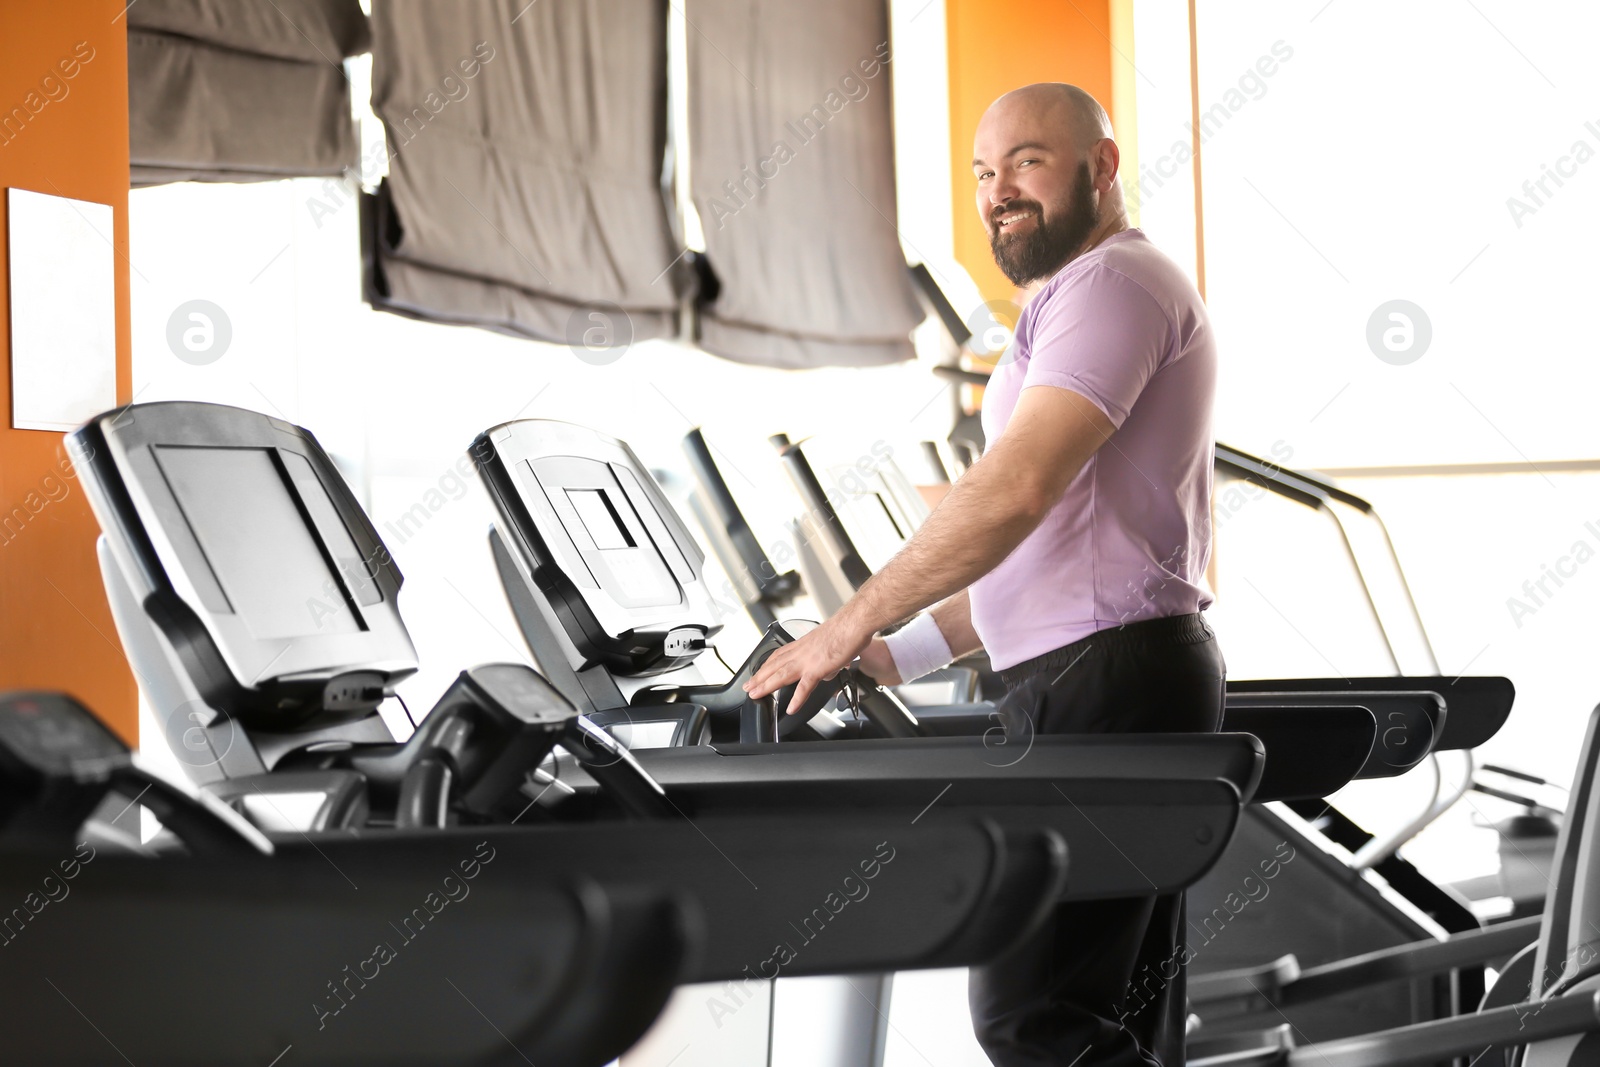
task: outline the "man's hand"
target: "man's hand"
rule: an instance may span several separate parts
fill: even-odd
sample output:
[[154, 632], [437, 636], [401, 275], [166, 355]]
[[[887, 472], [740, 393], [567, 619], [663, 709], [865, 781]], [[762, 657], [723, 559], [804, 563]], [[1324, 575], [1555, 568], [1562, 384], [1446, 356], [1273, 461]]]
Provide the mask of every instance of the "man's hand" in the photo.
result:
[[743, 688], [751, 698], [760, 699], [791, 683], [798, 683], [788, 706], [789, 714], [798, 709], [820, 682], [831, 677], [857, 657], [868, 646], [872, 633], [855, 628], [842, 611], [801, 638], [776, 650]]
[[901, 684], [903, 680], [886, 643], [882, 638], [873, 637], [860, 655], [860, 669], [881, 686], [895, 686]]

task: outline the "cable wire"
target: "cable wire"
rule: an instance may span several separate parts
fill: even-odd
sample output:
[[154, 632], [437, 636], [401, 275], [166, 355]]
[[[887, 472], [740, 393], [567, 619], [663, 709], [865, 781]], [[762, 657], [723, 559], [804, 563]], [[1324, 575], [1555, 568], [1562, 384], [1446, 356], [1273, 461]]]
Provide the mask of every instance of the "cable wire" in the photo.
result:
[[395, 697], [399, 702], [414, 732], [418, 728], [417, 724], [404, 700], [403, 696], [396, 692]]

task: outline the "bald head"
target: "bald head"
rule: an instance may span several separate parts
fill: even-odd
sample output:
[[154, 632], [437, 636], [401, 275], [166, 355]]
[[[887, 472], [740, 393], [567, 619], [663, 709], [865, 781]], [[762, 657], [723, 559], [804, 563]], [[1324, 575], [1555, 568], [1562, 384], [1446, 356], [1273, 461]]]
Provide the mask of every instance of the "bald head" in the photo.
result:
[[1107, 111], [1090, 94], [1076, 86], [1064, 83], [1035, 83], [1009, 92], [998, 98], [986, 112], [979, 128], [991, 120], [1041, 125], [1061, 133], [1076, 150], [1086, 151], [1098, 140], [1114, 136]]

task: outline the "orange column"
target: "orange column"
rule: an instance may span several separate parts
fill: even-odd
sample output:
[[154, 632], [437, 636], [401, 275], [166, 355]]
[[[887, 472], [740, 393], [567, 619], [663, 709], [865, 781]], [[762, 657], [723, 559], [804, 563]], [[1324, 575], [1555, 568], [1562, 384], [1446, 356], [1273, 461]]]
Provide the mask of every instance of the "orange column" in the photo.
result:
[[1119, 114], [1113, 99], [1113, 0], [946, 0], [955, 257], [975, 280], [985, 300], [1012, 299], [1015, 290], [993, 262], [986, 233], [974, 206], [975, 186], [970, 167], [971, 149], [978, 121], [991, 101], [1008, 90], [1039, 81], [1069, 82], [1089, 92], [1113, 115]]
[[[69, 473], [61, 433], [11, 429], [10, 265], [8, 241], [0, 240], [0, 689], [39, 688], [64, 690], [81, 700], [130, 743], [137, 738], [137, 690], [115, 634], [93, 549], [99, 529], [76, 478]], [[73, 0], [63, 3], [0, 3], [0, 185], [112, 205], [114, 216], [115, 283], [117, 394], [125, 402], [131, 389], [128, 241], [129, 135], [125, 0]], [[4, 198], [0, 195], [0, 233], [10, 233]]]

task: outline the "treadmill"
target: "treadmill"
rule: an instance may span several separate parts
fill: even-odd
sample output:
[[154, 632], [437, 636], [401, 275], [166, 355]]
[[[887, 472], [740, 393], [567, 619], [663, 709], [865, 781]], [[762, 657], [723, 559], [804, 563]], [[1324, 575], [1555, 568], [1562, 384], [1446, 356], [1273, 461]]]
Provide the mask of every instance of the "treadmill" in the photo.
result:
[[[984, 763], [982, 747], [928, 753], [884, 773], [883, 758], [822, 759], [822, 746], [684, 747], [634, 754], [605, 731], [524, 664], [489, 664], [465, 671], [405, 744], [391, 739], [375, 709], [417, 662], [396, 605], [402, 578], [374, 529], [313, 437], [303, 429], [257, 413], [210, 404], [162, 403], [121, 408], [92, 420], [68, 441], [103, 531], [98, 551], [116, 625], [160, 731], [201, 788], [266, 830], [279, 856], [310, 852], [352, 875], [401, 855], [452, 863], [464, 845], [486, 840], [498, 855], [496, 870], [586, 878], [615, 893], [670, 891], [688, 898], [706, 936], [675, 981], [701, 982], [965, 965], [992, 958], [1016, 942], [1063, 892], [1102, 896], [1169, 890], [1191, 882], [1216, 860], [1259, 773], [1259, 748], [1252, 737], [1214, 738], [1039, 757], [1020, 772]], [[704, 706], [682, 702], [638, 715], [638, 726], [668, 722], [668, 734], [685, 735], [711, 716]], [[644, 1009], [614, 1025], [603, 1014], [590, 1020], [615, 1055], [650, 1022]], [[1065, 842], [1087, 859], [1086, 879], [1064, 884]], [[845, 906], [867, 874], [874, 871], [873, 908]], [[841, 821], [840, 802], [857, 809]]]
[[[0, 693], [0, 890], [10, 909], [0, 919], [0, 993], [15, 1024], [0, 1028], [0, 1055], [7, 1063], [85, 1065], [115, 1062], [229, 1067], [283, 1062], [416, 1064], [603, 1064], [649, 1024], [690, 965], [700, 939], [701, 915], [671, 889], [611, 886], [554, 869], [515, 868], [490, 840], [470, 833], [432, 836], [425, 850], [396, 833], [335, 855], [270, 839], [245, 818], [204, 791], [151, 774], [87, 709], [58, 692]], [[140, 840], [141, 810], [158, 816], [165, 830], [149, 846]]]
[[[1223, 860], [1189, 891], [1192, 948], [1191, 993], [1210, 1033], [1250, 1032], [1289, 1020], [1312, 1041], [1447, 1016], [1475, 1006], [1484, 991], [1483, 960], [1470, 959], [1457, 974], [1407, 976], [1391, 971], [1384, 980], [1349, 986], [1337, 997], [1287, 1004], [1238, 994], [1245, 973], [1263, 992], [1282, 977], [1366, 953], [1469, 934], [1481, 925], [1459, 898], [1426, 878], [1393, 852], [1409, 833], [1378, 841], [1321, 799], [1351, 779], [1404, 774], [1443, 751], [1467, 751], [1490, 739], [1509, 717], [1514, 690], [1506, 678], [1429, 676], [1229, 681], [1223, 729], [1256, 732], [1267, 742], [1266, 779], [1257, 796], [1281, 798], [1281, 803], [1250, 806]], [[810, 543], [826, 563], [806, 575], [858, 576], [833, 597], [841, 602], [872, 573], [857, 544], [871, 537], [843, 490], [825, 488], [800, 441], [780, 447], [780, 458], [816, 532]], [[1218, 446], [1218, 472], [1248, 479], [1306, 506], [1319, 505], [1312, 476], [1296, 476], [1226, 446]], [[745, 522], [700, 433], [692, 430], [683, 443], [701, 493], [730, 521]], [[922, 729], [937, 734], [982, 734], [998, 727], [991, 705], [916, 706]], [[1320, 761], [1329, 770], [1336, 751], [1365, 753], [1353, 774], [1314, 786], [1299, 769]], [[1365, 741], [1351, 727], [1332, 728], [1329, 719], [1352, 711], [1368, 713]], [[1287, 846], [1300, 863], [1272, 864], [1276, 881], [1268, 887], [1257, 869]], [[738, 570], [762, 569], [765, 557], [740, 540], [745, 554], [726, 565]], [[1300, 790], [1295, 796], [1272, 778], [1292, 768]], [[883, 510], [907, 523], [915, 514], [884, 503]], [[1211, 974], [1232, 975], [1230, 981], [1207, 982]], [[1312, 732], [1312, 711], [1322, 726]]]
[[[1075, 862], [1068, 894], [1088, 898], [1150, 891], [1133, 866], [1165, 864], [1156, 840], [1169, 832], [1174, 843], [1184, 835], [1152, 824], [1145, 842], [1116, 842], [1138, 852], [1125, 859], [1072, 813], [1082, 802], [1068, 803], [1051, 783], [1089, 777], [1101, 782], [1137, 782], [1158, 789], [1225, 780], [1247, 796], [1260, 774], [1260, 741], [1240, 735], [1146, 735], [1134, 738], [1039, 738], [1024, 759], [1005, 759], [979, 737], [921, 737], [908, 710], [844, 674], [793, 717], [784, 715], [787, 692], [754, 702], [740, 688], [768, 653], [794, 637], [794, 623], [776, 623], [726, 682], [704, 682], [695, 664], [718, 630], [703, 577], [703, 554], [642, 463], [624, 443], [588, 428], [551, 420], [523, 420], [491, 428], [474, 441], [471, 451], [498, 513], [489, 538], [512, 608], [541, 672], [590, 719], [620, 737], [635, 738], [632, 754], [670, 793], [680, 790], [703, 810], [740, 803], [738, 791], [785, 766], [795, 771], [791, 795], [804, 794], [812, 782], [860, 796], [868, 782], [919, 781], [952, 788], [929, 814], [960, 810], [968, 795], [977, 808], [1008, 821], [1037, 818], [1064, 833]], [[823, 706], [848, 684], [859, 688], [849, 712], [861, 716], [852, 724]], [[979, 782], [1003, 783], [1004, 804], [978, 801]]]
[[[762, 643], [725, 683], [705, 682], [695, 661], [716, 634], [714, 610], [697, 605], [704, 555], [626, 444], [592, 430], [547, 420], [525, 420], [490, 429], [471, 448], [498, 514], [490, 545], [514, 613], [540, 669], [590, 717], [632, 737], [655, 730], [682, 740], [708, 736], [717, 754], [782, 755], [811, 774], [854, 764], [865, 774], [901, 774], [918, 764], [960, 753], [1007, 778], [1051, 763], [1067, 771], [1074, 758], [1086, 757], [1107, 775], [1112, 765], [1100, 755], [1155, 746], [1207, 744], [1206, 736], [1042, 737], [1007, 746], [989, 711], [977, 713], [976, 728], [944, 731], [950, 736], [925, 736], [939, 709], [898, 707], [881, 692], [833, 709], [814, 706], [778, 722], [777, 705], [759, 707], [738, 689], [767, 650], [784, 640], [784, 624], [769, 625]], [[1237, 728], [1256, 734], [1266, 753], [1264, 775], [1253, 794], [1259, 799], [1310, 798], [1334, 791], [1354, 776], [1393, 773], [1421, 758], [1426, 748], [1379, 745], [1372, 710], [1343, 699], [1316, 707], [1236, 709]], [[1115, 848], [1056, 799], [1055, 810], [1039, 810], [1067, 837], [1074, 864], [1069, 892], [1085, 893], [1104, 871], [1127, 869]], [[692, 791], [697, 779], [756, 762], [709, 758], [704, 747], [634, 751], [658, 779]], [[1135, 875], [1103, 890], [1105, 896], [1149, 894], [1152, 886]], [[1119, 847], [1140, 850], [1133, 866], [1144, 868], [1144, 849], [1157, 843], [1153, 827], [1132, 844], [1112, 831]], [[709, 711], [704, 725], [672, 717], [684, 700]], [[742, 519], [727, 531], [728, 539], [760, 549]], [[877, 688], [846, 671], [844, 688], [863, 698]], [[1172, 774], [1147, 763], [1153, 788], [1167, 788]], [[650, 601], [652, 575], [664, 593]], [[752, 577], [776, 572], [758, 563]], [[971, 706], [949, 710], [973, 717]], [[1105, 826], [1098, 812], [1088, 822]]]
[[1594, 932], [1600, 928], [1600, 880], [1592, 878], [1600, 816], [1596, 774], [1600, 764], [1600, 710], [1592, 712], [1574, 778], [1571, 806], [1558, 838], [1550, 892], [1541, 915], [1406, 952], [1375, 952], [1338, 964], [1310, 969], [1273, 989], [1279, 1004], [1307, 1003], [1374, 980], [1403, 975], [1444, 974], [1472, 960], [1483, 962], [1512, 953], [1476, 1011], [1455, 1017], [1311, 1044], [1288, 1022], [1265, 1034], [1230, 1034], [1204, 1051], [1191, 1050], [1188, 1067], [1391, 1067], [1443, 1063], [1521, 1067], [1588, 1067], [1600, 1061], [1600, 953]]
[[[25, 1062], [101, 1063], [106, 1047], [160, 1063], [255, 1064], [281, 1040], [276, 1060], [297, 1048], [321, 1062], [508, 1063], [525, 1060], [534, 1019], [584, 1017], [583, 998], [595, 1001], [604, 975], [631, 998], [659, 998], [664, 975], [681, 959], [687, 925], [668, 899], [618, 901], [587, 885], [552, 896], [520, 877], [510, 893], [478, 878], [500, 857], [483, 841], [444, 875], [377, 866], [358, 871], [365, 894], [336, 883], [350, 872], [309, 852], [268, 860], [274, 845], [235, 813], [208, 797], [150, 776], [88, 712], [58, 693], [0, 695], [0, 852], [9, 860], [0, 876], [24, 904], [5, 923], [0, 986], [31, 1023], [0, 1032], [0, 1049]], [[1591, 943], [1597, 904], [1582, 871], [1594, 832], [1594, 772], [1600, 753], [1600, 717], [1595, 713], [1580, 759], [1573, 816], [1562, 831], [1558, 877], [1538, 942], [1519, 953], [1476, 1016], [1302, 1048], [1289, 1027], [1190, 1061], [1194, 1067], [1305, 1065], [1364, 1067], [1418, 1063], [1464, 1051], [1548, 1067], [1593, 1063], [1600, 1040], [1600, 964]], [[145, 857], [127, 814], [142, 800], [162, 815], [183, 853]], [[404, 923], [352, 968], [340, 950], [352, 926], [376, 926], [386, 912]], [[126, 996], [127, 960], [156, 963], [164, 996], [152, 1002]], [[296, 993], [320, 979], [329, 992], [295, 1023]], [[601, 968], [581, 958], [601, 949], [596, 937], [633, 947]], [[422, 929], [453, 903], [467, 918]], [[441, 977], [476, 1014], [437, 996]], [[47, 909], [77, 896], [70, 925]], [[1338, 975], [1306, 975], [1315, 997]], [[448, 972], [470, 973], [477, 982], [469, 996]], [[541, 1062], [598, 1062], [558, 1054]], [[1360, 970], [1394, 961], [1362, 960]], [[263, 1036], [262, 1016], [277, 1022]], [[630, 911], [645, 922], [619, 922]]]

